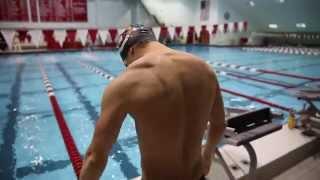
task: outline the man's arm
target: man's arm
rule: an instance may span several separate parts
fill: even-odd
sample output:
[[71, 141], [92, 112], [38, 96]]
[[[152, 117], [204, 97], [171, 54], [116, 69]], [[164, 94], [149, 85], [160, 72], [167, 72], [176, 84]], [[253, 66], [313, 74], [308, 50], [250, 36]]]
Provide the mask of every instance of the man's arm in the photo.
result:
[[220, 140], [224, 132], [225, 128], [225, 117], [223, 101], [221, 93], [221, 91], [218, 84], [217, 83], [216, 97], [215, 101], [213, 105], [209, 122], [210, 123], [208, 131], [208, 135], [207, 142], [204, 148], [202, 156], [203, 160], [203, 172], [205, 176], [209, 173], [212, 157], [215, 151], [216, 147]]
[[83, 162], [83, 166], [80, 173], [80, 180], [98, 180], [102, 173], [107, 163], [109, 153], [117, 137], [123, 121], [126, 115], [125, 110], [125, 106], [126, 96], [122, 93], [123, 91], [121, 82], [117, 78], [107, 87], [104, 93], [102, 101], [100, 118], [97, 122], [94, 133], [92, 141], [88, 149]]

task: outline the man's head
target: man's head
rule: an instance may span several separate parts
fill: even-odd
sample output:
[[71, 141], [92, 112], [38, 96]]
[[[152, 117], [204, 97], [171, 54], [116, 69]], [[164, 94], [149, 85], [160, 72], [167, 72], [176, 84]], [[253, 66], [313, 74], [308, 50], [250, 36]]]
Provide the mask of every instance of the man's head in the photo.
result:
[[130, 27], [126, 28], [122, 34], [120, 35], [119, 46], [120, 55], [123, 61], [126, 66], [128, 65], [128, 59], [131, 59], [133, 55], [134, 51], [134, 49], [133, 48], [140, 44], [152, 41], [156, 41], [155, 35], [154, 34], [152, 30], [152, 28], [143, 26], [144, 25], [131, 25]]

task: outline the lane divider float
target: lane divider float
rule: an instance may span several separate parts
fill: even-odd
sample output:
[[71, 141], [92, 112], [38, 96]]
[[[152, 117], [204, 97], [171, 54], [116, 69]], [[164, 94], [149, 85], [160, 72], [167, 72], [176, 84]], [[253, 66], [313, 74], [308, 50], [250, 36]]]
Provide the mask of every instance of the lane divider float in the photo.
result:
[[57, 99], [55, 96], [53, 87], [43, 66], [43, 65], [39, 64], [39, 66], [41, 73], [43, 81], [43, 83], [46, 89], [51, 105], [52, 108], [60, 130], [67, 152], [77, 178], [79, 178], [81, 167], [82, 169], [82, 158], [75, 144], [75, 142], [73, 138], [69, 128], [66, 122], [60, 107]]
[[288, 112], [292, 112], [293, 110], [293, 108], [286, 107], [269, 101], [252, 96], [244, 94], [234, 91], [228, 89], [220, 88], [223, 92], [237, 96], [242, 97], [246, 99], [251, 100], [257, 102], [261, 104], [267, 105], [271, 107], [275, 108]]
[[301, 79], [313, 81], [320, 81], [320, 78], [309, 77], [309, 76], [300, 75], [289, 73], [274, 71], [270, 70], [260, 69], [250, 67], [241, 65], [230, 64], [218, 62], [215, 62], [207, 61], [208, 64], [211, 65], [219, 67], [228, 68], [242, 71], [246, 71], [254, 73], [261, 73], [272, 74], [282, 76], [290, 77], [292, 78]]
[[222, 71], [218, 70], [215, 69], [216, 74], [220, 75], [236, 77], [237, 78], [248, 80], [250, 80], [266, 84], [271, 85], [277, 86], [285, 88], [294, 88], [295, 86], [282, 83], [270, 80], [266, 80], [253, 77], [250, 77], [246, 75], [242, 75], [231, 72]]
[[243, 50], [250, 51], [267, 52], [278, 53], [287, 54], [304, 55], [311, 55], [316, 56], [320, 55], [320, 49], [305, 48], [289, 47], [252, 47], [248, 48], [242, 48]]
[[95, 73], [101, 76], [106, 79], [111, 81], [112, 80], [115, 78], [114, 76], [106, 72], [99, 68], [86, 64], [82, 62], [79, 62], [81, 66], [89, 70], [90, 71]]

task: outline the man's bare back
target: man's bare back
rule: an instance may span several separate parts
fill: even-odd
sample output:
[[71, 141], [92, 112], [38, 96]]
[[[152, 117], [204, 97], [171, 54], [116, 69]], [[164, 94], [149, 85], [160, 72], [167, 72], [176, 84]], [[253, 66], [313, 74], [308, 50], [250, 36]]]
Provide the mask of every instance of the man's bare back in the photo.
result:
[[[200, 59], [192, 55], [172, 50], [155, 42], [149, 44], [147, 48], [158, 49], [144, 55], [131, 63], [126, 72], [113, 81], [106, 90], [103, 98], [101, 116], [97, 124], [93, 140], [87, 153], [81, 178], [92, 177], [96, 174], [100, 175], [107, 161], [105, 153], [109, 152], [117, 136], [123, 120], [126, 114], [130, 114], [135, 120], [141, 155], [142, 169], [143, 173], [142, 180], [199, 180], [201, 176], [207, 174], [211, 157], [224, 129], [224, 116], [223, 105], [217, 80], [212, 70]], [[212, 122], [209, 131], [208, 142], [202, 154], [201, 142], [208, 122]]]
[[[144, 60], [138, 62], [128, 69], [128, 73], [134, 74], [129, 76], [136, 79], [137, 87], [133, 94], [132, 106], [129, 113], [134, 117], [136, 124], [141, 154], [144, 179], [149, 179], [154, 180], [159, 179], [198, 179], [202, 175], [201, 170], [201, 144], [204, 131], [208, 122], [214, 96], [217, 89], [214, 75], [205, 63], [190, 55], [174, 52], [157, 55], [151, 55]], [[158, 60], [149, 62], [148, 58]]]

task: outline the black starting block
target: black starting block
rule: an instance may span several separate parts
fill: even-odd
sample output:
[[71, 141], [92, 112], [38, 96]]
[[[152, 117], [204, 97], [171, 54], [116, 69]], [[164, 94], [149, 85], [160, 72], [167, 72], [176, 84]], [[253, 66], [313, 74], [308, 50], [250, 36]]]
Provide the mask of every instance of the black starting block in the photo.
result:
[[[233, 117], [227, 119], [227, 126], [222, 144], [226, 144], [236, 146], [243, 146], [248, 152], [250, 159], [250, 166], [248, 175], [248, 179], [255, 179], [255, 172], [257, 168], [257, 158], [256, 153], [250, 142], [257, 139], [272, 133], [281, 129], [283, 125], [277, 124], [272, 124], [272, 116], [270, 108], [264, 108], [262, 109], [256, 110], [243, 113]], [[231, 180], [235, 179], [226, 163], [223, 158], [218, 148], [216, 152], [222, 163], [228, 175]]]

